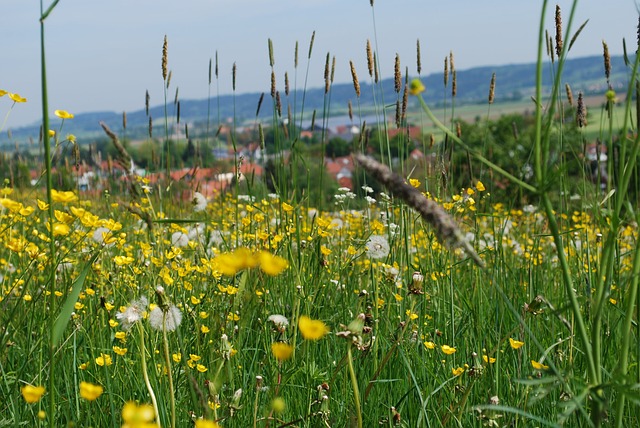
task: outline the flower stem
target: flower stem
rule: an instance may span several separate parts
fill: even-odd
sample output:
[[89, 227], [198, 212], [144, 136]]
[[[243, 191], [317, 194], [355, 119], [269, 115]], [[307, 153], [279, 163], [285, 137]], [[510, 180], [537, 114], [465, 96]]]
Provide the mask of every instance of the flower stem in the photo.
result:
[[360, 399], [360, 395], [356, 376], [354, 371], [352, 354], [351, 349], [353, 345], [349, 344], [348, 349], [347, 359], [350, 377], [352, 385], [356, 410], [357, 422], [357, 427], [362, 428], [363, 426]]
[[176, 418], [175, 399], [173, 379], [172, 375], [171, 364], [167, 334], [166, 324], [166, 320], [167, 312], [163, 311], [163, 338], [164, 352], [165, 362], [167, 369], [168, 378], [169, 386], [169, 392], [171, 411], [171, 427], [175, 428], [176, 424]]
[[146, 356], [144, 334], [144, 330], [142, 324], [138, 322], [137, 324], [138, 326], [140, 337], [140, 347], [141, 361], [144, 381], [150, 396], [152, 403], [155, 415], [156, 422], [159, 427], [160, 425], [160, 420], [157, 402], [155, 394], [152, 387], [149, 379], [146, 361]]

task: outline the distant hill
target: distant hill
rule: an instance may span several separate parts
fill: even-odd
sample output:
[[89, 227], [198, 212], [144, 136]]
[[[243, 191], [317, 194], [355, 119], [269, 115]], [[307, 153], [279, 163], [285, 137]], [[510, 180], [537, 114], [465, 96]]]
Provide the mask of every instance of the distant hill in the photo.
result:
[[[533, 95], [535, 87], [535, 63], [479, 67], [457, 71], [457, 89], [456, 104], [486, 103], [492, 74], [496, 73], [495, 102], [518, 100]], [[602, 94], [606, 89], [602, 55], [567, 60], [563, 75], [563, 82], [570, 84], [575, 94], [579, 91], [589, 94]], [[226, 95], [211, 99], [211, 126], [215, 127], [218, 115], [223, 121], [235, 116], [237, 123], [255, 119], [260, 93], [245, 93], [247, 94]], [[105, 137], [98, 123], [103, 120], [116, 130], [122, 127], [122, 113], [98, 112], [76, 114], [74, 120], [65, 123], [65, 132], [75, 134], [82, 143]], [[195, 100], [181, 100], [181, 122], [191, 124], [195, 128], [202, 130], [207, 120], [208, 99]], [[435, 106], [441, 105], [446, 94], [450, 99], [451, 79], [445, 89], [443, 73], [434, 73], [421, 78], [427, 89], [424, 95], [427, 102]], [[356, 98], [353, 86], [351, 82], [332, 85], [330, 114], [345, 114], [349, 100], [356, 106]], [[0, 149], [13, 150], [14, 144], [26, 144], [31, 139], [37, 140], [39, 132], [38, 126], [11, 129], [13, 142], [9, 143], [6, 135], [0, 136]], [[143, 138], [147, 135], [148, 121], [145, 111], [127, 112], [127, 135], [131, 138]], [[319, 119], [325, 101], [323, 88], [308, 88], [306, 92], [304, 102], [305, 119], [310, 119], [313, 110], [317, 110]], [[628, 71], [622, 56], [611, 57], [612, 74], [611, 83], [617, 91], [627, 87]], [[367, 78], [362, 80], [361, 87], [360, 107], [365, 111], [377, 103], [381, 103], [379, 90], [375, 93]], [[163, 132], [164, 105], [150, 108], [150, 114], [154, 120], [154, 136], [160, 136]], [[396, 97], [393, 79], [385, 79], [382, 83], [385, 104], [395, 103]], [[269, 119], [272, 115], [272, 101], [267, 87], [260, 114], [261, 119]], [[543, 75], [545, 89], [549, 89], [552, 79], [552, 68], [546, 63]], [[286, 116], [286, 103], [293, 103], [294, 97], [292, 92], [287, 100], [282, 93], [283, 116]], [[301, 109], [302, 94], [298, 93], [296, 99], [298, 113]], [[175, 107], [172, 101], [167, 110], [175, 118]]]

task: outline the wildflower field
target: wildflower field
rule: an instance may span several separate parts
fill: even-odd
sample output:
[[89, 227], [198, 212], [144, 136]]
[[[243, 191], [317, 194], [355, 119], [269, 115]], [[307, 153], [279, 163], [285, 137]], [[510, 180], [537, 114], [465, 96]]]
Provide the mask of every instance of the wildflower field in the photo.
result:
[[[104, 190], [98, 196], [54, 185], [51, 161], [59, 147], [78, 145], [74, 136], [60, 137], [74, 114], [56, 109], [62, 127], [44, 135], [42, 174], [37, 186], [20, 189], [7, 180], [0, 191], [0, 426], [101, 427], [244, 427], [637, 426], [640, 422], [640, 334], [638, 330], [638, 185], [637, 54], [627, 53], [630, 82], [625, 102], [618, 102], [612, 89], [602, 96], [602, 146], [615, 155], [604, 166], [607, 180], [569, 173], [571, 161], [579, 158], [587, 142], [583, 135], [587, 114], [580, 94], [575, 104], [561, 70], [580, 27], [570, 19], [563, 25], [558, 7], [552, 39], [541, 29], [535, 122], [526, 143], [530, 156], [531, 176], [512, 172], [507, 165], [496, 164], [480, 147], [470, 147], [455, 120], [453, 89], [450, 118], [436, 118], [422, 98], [424, 85], [397, 66], [397, 105], [404, 118], [408, 96], [416, 100], [414, 112], [439, 130], [422, 148], [433, 151], [436, 168], [410, 168], [393, 158], [388, 144], [373, 157], [363, 141], [352, 142], [360, 185], [311, 198], [311, 176], [281, 175], [274, 193], [245, 183], [206, 197], [196, 188], [178, 192], [169, 178], [154, 183], [134, 172], [131, 156], [106, 124], [102, 127], [117, 148], [125, 191]], [[282, 128], [275, 145], [292, 154], [276, 156], [276, 169], [296, 171], [306, 161], [294, 151], [297, 140], [279, 125], [279, 94], [272, 88], [275, 128]], [[551, 92], [543, 96], [540, 84], [545, 44], [556, 77]], [[17, 108], [26, 99], [3, 89], [0, 108]], [[169, 144], [157, 169], [170, 171]], [[162, 69], [167, 88], [167, 42], [165, 38]], [[500, 193], [504, 179], [518, 191]], [[496, 82], [487, 82], [489, 109]], [[575, 147], [562, 139], [569, 134], [578, 136]], [[355, 94], [359, 96], [358, 78], [352, 64]], [[327, 56], [327, 94], [332, 82]], [[606, 43], [603, 69], [608, 80]], [[44, 84], [43, 111], [49, 110]], [[44, 24], [55, 3], [41, 16]], [[51, 128], [46, 113], [42, 129]], [[378, 74], [373, 60], [369, 75]]]

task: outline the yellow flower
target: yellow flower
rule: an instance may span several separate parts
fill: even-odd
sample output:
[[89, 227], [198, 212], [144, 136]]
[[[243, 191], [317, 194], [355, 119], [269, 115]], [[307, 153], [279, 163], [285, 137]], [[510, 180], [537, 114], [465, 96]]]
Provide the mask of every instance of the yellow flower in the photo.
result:
[[112, 358], [110, 355], [101, 353], [100, 357], [95, 358], [95, 363], [100, 366], [108, 366], [112, 365]]
[[283, 202], [282, 205], [282, 209], [287, 213], [289, 213], [293, 211], [293, 206], [290, 205], [285, 202]]
[[210, 330], [207, 326], [203, 325], [202, 325], [200, 329], [201, 333], [205, 334], [209, 332]]
[[291, 356], [294, 348], [290, 345], [282, 342], [274, 342], [271, 346], [271, 350], [275, 358], [279, 361], [283, 361], [288, 360]]
[[152, 406], [147, 404], [138, 405], [134, 402], [127, 402], [122, 409], [123, 428], [151, 427], [156, 425], [152, 424], [155, 418], [154, 410]]
[[22, 395], [26, 402], [31, 404], [39, 401], [45, 392], [45, 387], [41, 386], [26, 385], [21, 388]]
[[424, 344], [427, 349], [434, 349], [436, 346], [434, 342], [429, 341], [425, 341]]
[[195, 421], [195, 428], [219, 428], [219, 425], [213, 421], [203, 419], [199, 419]]
[[546, 370], [549, 368], [548, 366], [538, 362], [539, 361], [531, 360], [531, 364], [534, 369], [539, 370]]
[[61, 202], [65, 203], [72, 202], [76, 201], [78, 199], [74, 192], [70, 191], [58, 191], [54, 189], [51, 190], [52, 194], [52, 200], [55, 202]]
[[457, 367], [459, 368], [452, 369], [452, 375], [458, 377], [456, 376], [460, 376], [465, 370], [465, 369], [461, 367]]
[[67, 224], [63, 223], [55, 223], [53, 226], [53, 235], [56, 236], [64, 236], [68, 235], [70, 231], [70, 228]]
[[524, 342], [518, 341], [514, 339], [510, 338], [509, 337], [510, 346], [514, 349], [518, 349], [524, 345]]
[[65, 119], [70, 119], [74, 118], [74, 115], [65, 110], [55, 110], [54, 113], [58, 118]]
[[207, 367], [201, 364], [197, 364], [196, 369], [201, 373], [203, 373], [207, 371], [208, 370]]
[[7, 93], [8, 95], [8, 91], [0, 89], [0, 97], [2, 97], [6, 95]]
[[113, 346], [112, 348], [115, 354], [122, 356], [126, 354], [128, 350], [127, 348], [122, 348], [118, 346]]
[[418, 79], [414, 79], [410, 82], [409, 89], [409, 93], [412, 95], [417, 95], [421, 93], [426, 89], [423, 83]]
[[475, 188], [480, 192], [485, 191], [485, 187], [483, 183], [481, 181], [477, 181]]
[[173, 355], [172, 353], [172, 358], [175, 363], [179, 363], [181, 361], [182, 357], [181, 353], [174, 353]]
[[328, 328], [322, 321], [318, 320], [314, 320], [304, 315], [300, 317], [298, 324], [299, 329], [303, 337], [308, 340], [318, 340], [320, 339], [329, 332]]
[[22, 103], [27, 102], [27, 99], [23, 97], [16, 93], [8, 93], [9, 98], [13, 100], [16, 103]]
[[278, 275], [284, 271], [288, 266], [288, 262], [283, 258], [272, 254], [266, 251], [263, 251], [258, 254], [258, 258], [261, 270], [270, 276], [274, 276]]
[[104, 390], [102, 386], [82, 381], [84, 382], [80, 382], [80, 396], [85, 399], [89, 401], [93, 401], [97, 399], [102, 394]]
[[486, 363], [492, 364], [496, 362], [496, 358], [490, 357], [486, 356], [488, 355], [483, 355], [483, 361]]
[[410, 320], [414, 320], [418, 318], [419, 317], [418, 314], [414, 313], [409, 309], [407, 309], [405, 313], [406, 313]]
[[446, 354], [446, 355], [450, 355], [456, 352], [456, 348], [451, 347], [447, 345], [442, 345], [441, 348], [442, 352]]
[[409, 182], [412, 187], [417, 188], [420, 186], [421, 182], [417, 179], [410, 179]]

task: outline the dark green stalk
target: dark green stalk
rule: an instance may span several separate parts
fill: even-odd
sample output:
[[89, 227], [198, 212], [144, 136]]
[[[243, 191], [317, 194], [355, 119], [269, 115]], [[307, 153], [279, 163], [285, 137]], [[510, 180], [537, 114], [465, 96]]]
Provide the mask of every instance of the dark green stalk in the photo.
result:
[[[53, 236], [54, 212], [52, 194], [53, 183], [52, 178], [51, 151], [49, 133], [48, 99], [46, 65], [44, 22], [60, 0], [55, 0], [44, 13], [43, 11], [43, 4], [41, 0], [40, 5], [41, 12], [40, 23], [41, 73], [43, 128], [42, 134], [44, 147], [46, 191], [48, 207], [49, 237], [49, 261], [48, 266], [49, 285], [48, 289], [49, 293], [49, 310], [53, 310], [55, 303], [55, 288], [56, 278], [55, 255], [56, 251], [54, 235]], [[55, 424], [56, 397], [54, 380], [56, 364], [55, 365], [56, 345], [54, 339], [54, 333], [55, 323], [54, 317], [50, 317], [49, 358], [49, 382], [48, 386], [49, 398], [49, 426], [53, 428]]]
[[352, 345], [348, 343], [347, 359], [350, 378], [352, 384], [354, 399], [355, 408], [357, 420], [357, 427], [362, 428], [363, 426], [362, 415], [360, 401], [360, 396], [357, 379], [354, 371], [352, 353], [351, 351]]

